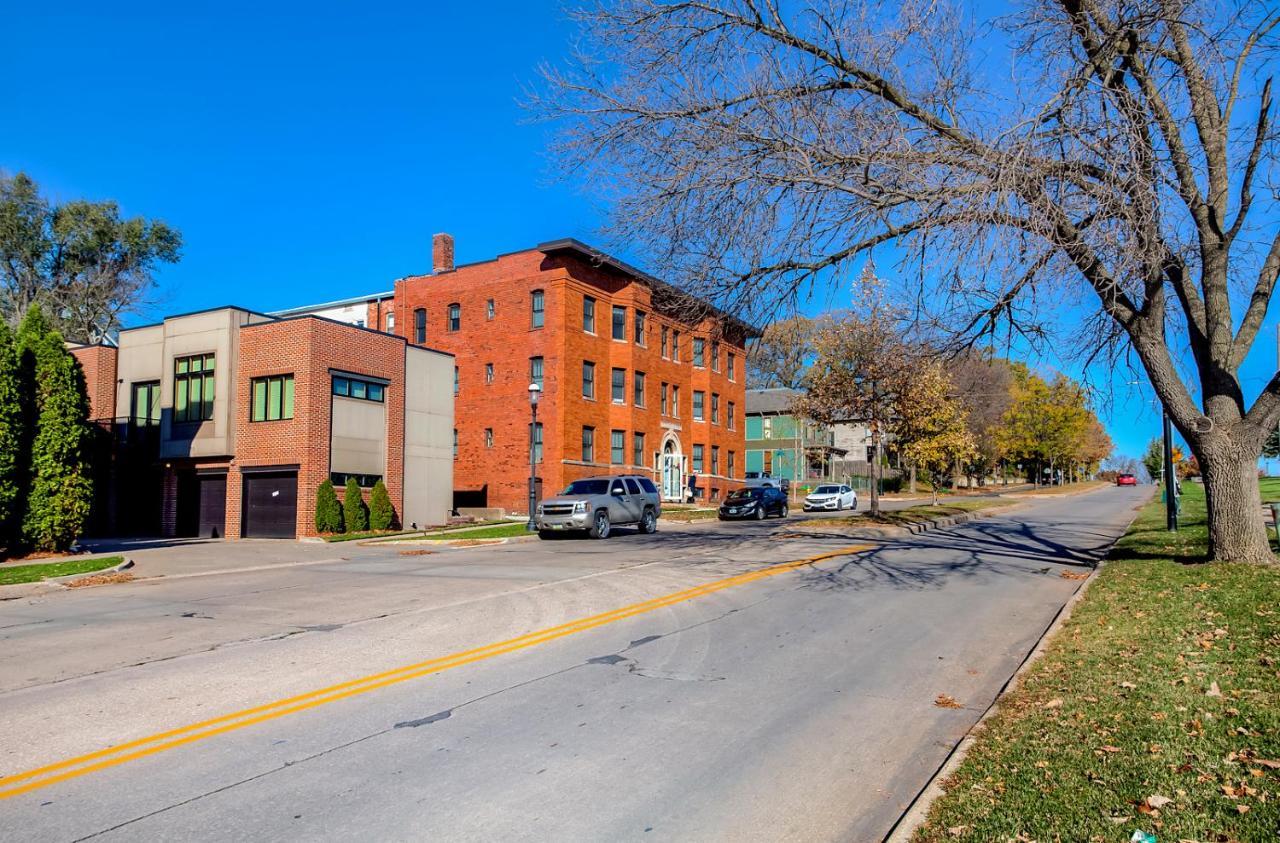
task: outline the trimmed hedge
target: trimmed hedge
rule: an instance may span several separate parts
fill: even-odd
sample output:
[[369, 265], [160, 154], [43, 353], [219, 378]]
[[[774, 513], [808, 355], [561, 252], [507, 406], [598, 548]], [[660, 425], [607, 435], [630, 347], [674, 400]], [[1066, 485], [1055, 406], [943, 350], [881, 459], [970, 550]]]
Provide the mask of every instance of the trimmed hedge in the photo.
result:
[[370, 500], [370, 528], [377, 531], [383, 531], [391, 529], [394, 523], [395, 517], [394, 509], [385, 485], [380, 478], [372, 488]]
[[331, 479], [325, 479], [319, 486], [317, 493], [315, 515], [315, 523], [317, 531], [321, 533], [340, 533], [344, 531], [343, 512]]
[[368, 511], [363, 499], [360, 487], [354, 478], [349, 478], [346, 484], [344, 494], [343, 510], [346, 532], [359, 532], [369, 528]]

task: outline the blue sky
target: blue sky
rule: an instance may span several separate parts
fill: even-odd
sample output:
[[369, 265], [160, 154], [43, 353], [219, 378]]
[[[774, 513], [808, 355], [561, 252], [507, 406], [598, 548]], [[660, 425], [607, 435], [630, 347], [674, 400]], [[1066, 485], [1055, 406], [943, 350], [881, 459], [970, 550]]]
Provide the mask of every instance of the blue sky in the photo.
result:
[[[7, 82], [0, 127], [0, 169], [30, 173], [54, 199], [115, 198], [127, 213], [162, 218], [184, 232], [183, 262], [162, 271], [158, 314], [233, 303], [268, 310], [387, 289], [394, 278], [429, 269], [430, 234], [445, 230], [455, 235], [458, 262], [478, 260], [566, 235], [601, 243], [602, 208], [552, 173], [544, 156], [548, 127], [528, 124], [517, 100], [541, 61], [557, 61], [570, 46], [571, 28], [554, 2], [365, 4], [341, 12], [316, 4], [134, 4], [60, 3], [54, 16], [47, 4], [10, 4], [0, 70]], [[1116, 374], [1107, 424], [1120, 450], [1137, 456], [1158, 429], [1148, 390], [1125, 385], [1128, 375]], [[1246, 391], [1256, 392], [1275, 366], [1275, 316], [1244, 371]], [[641, 255], [625, 255], [657, 274]]]

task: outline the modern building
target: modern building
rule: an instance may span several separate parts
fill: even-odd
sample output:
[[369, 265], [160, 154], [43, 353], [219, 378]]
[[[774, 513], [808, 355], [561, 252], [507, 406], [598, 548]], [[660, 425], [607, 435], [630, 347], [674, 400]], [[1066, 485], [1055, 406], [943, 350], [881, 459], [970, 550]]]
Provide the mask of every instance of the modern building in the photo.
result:
[[[455, 355], [454, 505], [527, 510], [530, 455], [536, 459], [539, 484], [556, 491], [578, 477], [602, 473], [643, 472], [653, 477], [667, 500], [684, 500], [692, 486], [701, 500], [715, 500], [742, 480], [744, 445], [745, 342], [758, 331], [682, 294], [665, 283], [576, 240], [564, 239], [472, 264], [455, 266], [453, 238], [439, 233], [432, 241], [432, 273], [397, 280], [389, 325], [384, 310], [382, 328], [405, 337], [411, 345], [437, 347]], [[290, 313], [315, 313], [320, 308], [364, 304], [366, 322], [377, 296], [296, 309]], [[528, 388], [532, 382], [541, 386], [537, 423], [532, 422]]]
[[72, 349], [84, 369], [95, 417], [114, 434], [107, 522], [112, 533], [173, 536], [288, 537], [314, 535], [315, 492], [326, 477], [341, 485], [354, 476], [366, 492], [381, 478], [402, 525], [445, 523], [452, 498], [453, 355], [406, 343], [404, 338], [312, 315], [276, 317], [233, 306], [170, 317], [157, 324], [120, 331], [117, 347], [85, 346]]
[[745, 398], [746, 453], [745, 470], [778, 479], [788, 479], [795, 490], [825, 481], [848, 481], [839, 473], [837, 465], [847, 454], [846, 449], [837, 445], [834, 427], [817, 423], [792, 414], [790, 407], [792, 399], [798, 394], [796, 390], [782, 388], [748, 389]]

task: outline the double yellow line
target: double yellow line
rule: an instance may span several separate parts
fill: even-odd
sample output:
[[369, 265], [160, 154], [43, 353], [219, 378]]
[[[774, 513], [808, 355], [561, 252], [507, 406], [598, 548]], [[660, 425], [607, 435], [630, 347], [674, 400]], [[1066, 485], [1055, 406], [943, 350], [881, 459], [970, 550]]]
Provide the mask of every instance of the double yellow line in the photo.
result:
[[6, 799], [104, 769], [257, 724], [407, 681], [538, 645], [668, 606], [780, 574], [828, 559], [853, 554], [869, 548], [861, 545], [756, 570], [534, 632], [511, 639], [374, 674], [192, 724], [0, 778], [0, 799]]

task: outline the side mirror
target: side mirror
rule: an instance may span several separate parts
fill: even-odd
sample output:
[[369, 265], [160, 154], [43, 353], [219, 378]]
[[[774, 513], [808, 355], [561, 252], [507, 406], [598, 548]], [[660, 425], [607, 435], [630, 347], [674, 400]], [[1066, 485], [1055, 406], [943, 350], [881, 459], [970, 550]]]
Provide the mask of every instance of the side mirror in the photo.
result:
[[625, 493], [623, 487], [619, 486], [616, 486], [611, 489], [611, 495], [616, 496], [623, 496]]

